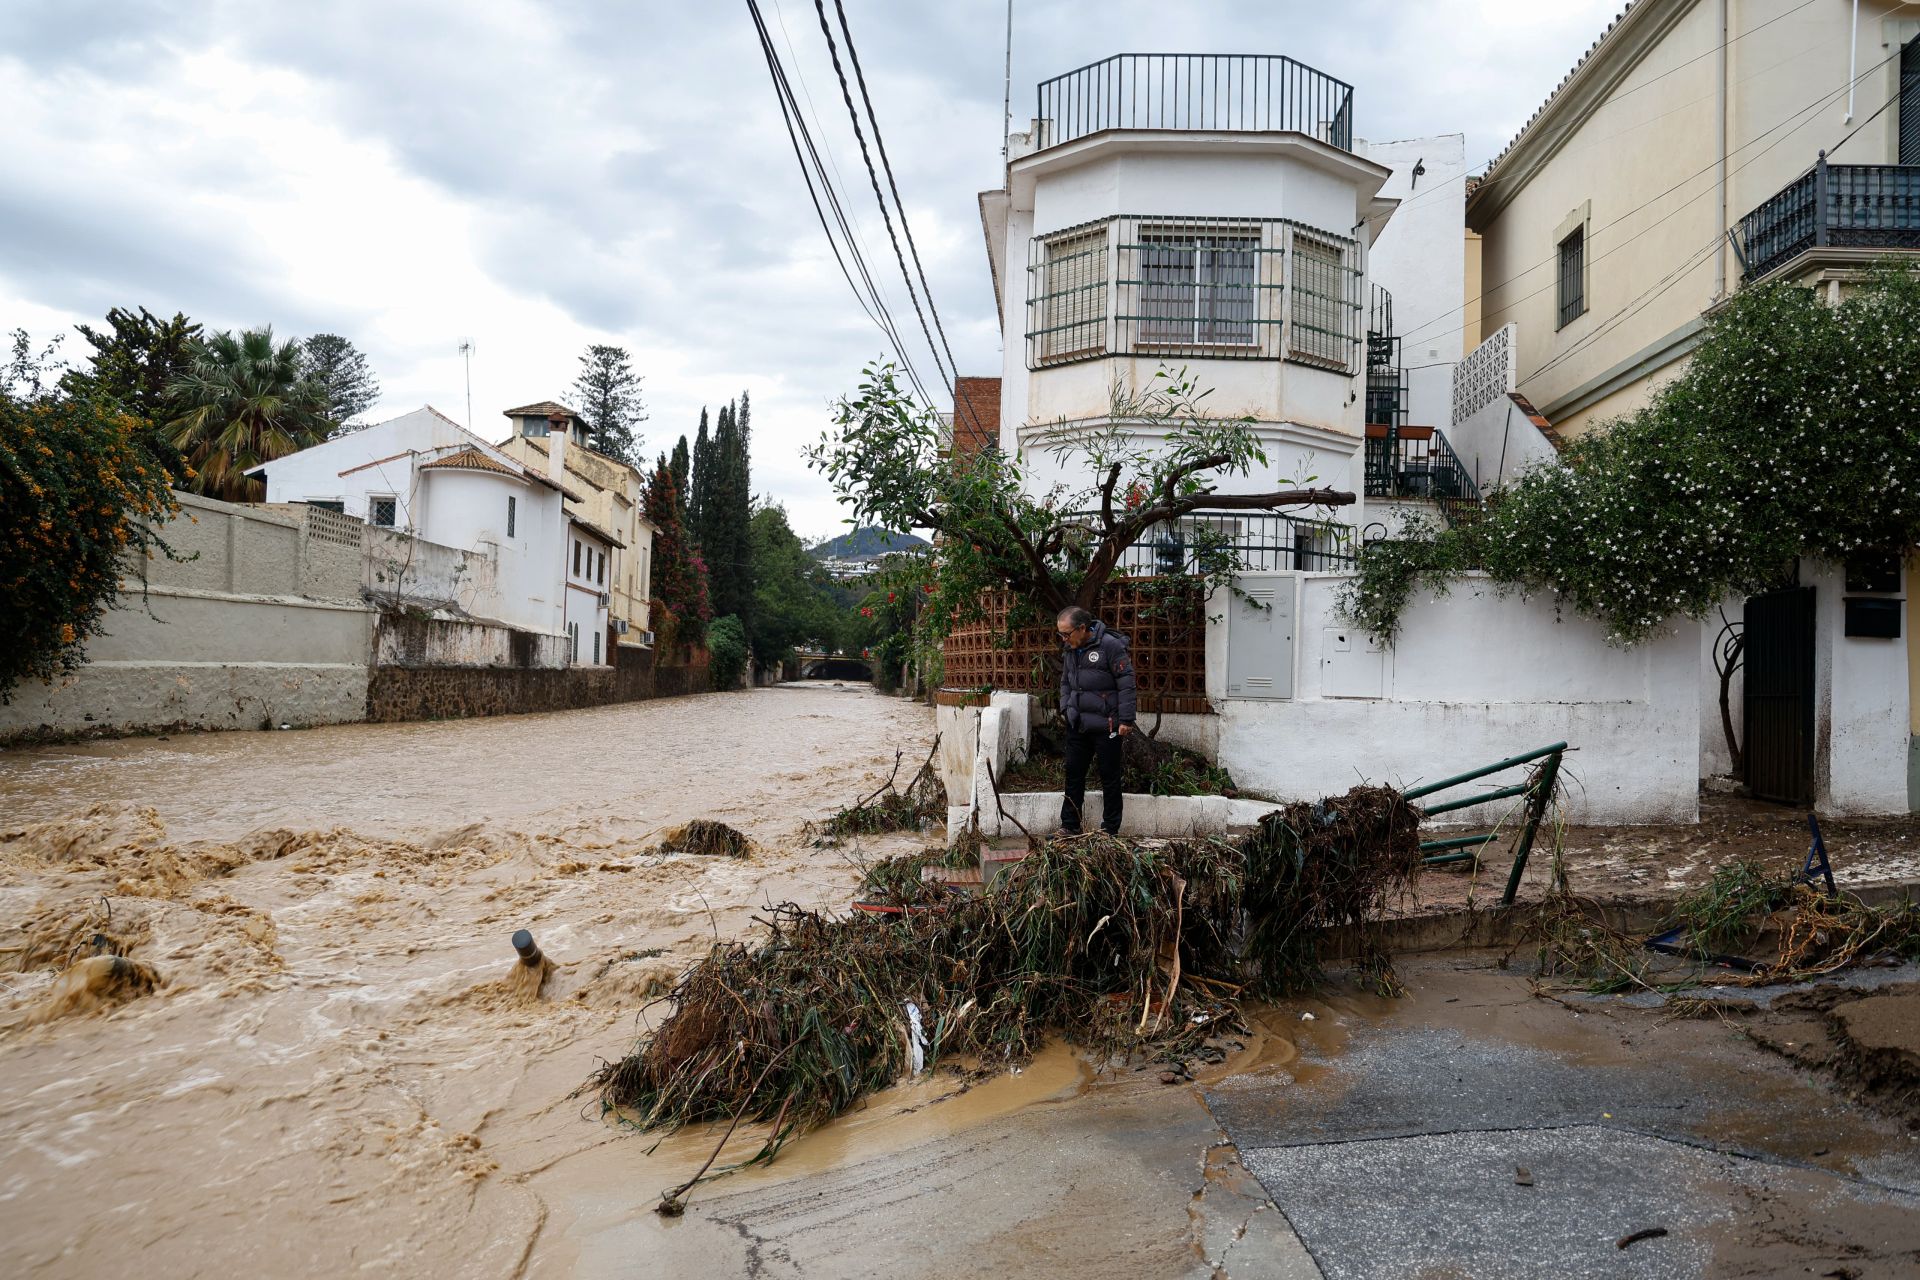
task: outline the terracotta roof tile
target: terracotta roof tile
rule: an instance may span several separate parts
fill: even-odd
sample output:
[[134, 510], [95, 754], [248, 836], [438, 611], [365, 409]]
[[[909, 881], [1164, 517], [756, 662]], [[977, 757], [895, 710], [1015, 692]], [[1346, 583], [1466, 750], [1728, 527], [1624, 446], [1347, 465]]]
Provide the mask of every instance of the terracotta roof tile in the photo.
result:
[[514, 417], [531, 416], [546, 417], [557, 411], [571, 418], [577, 418], [578, 414], [574, 410], [550, 400], [522, 406], [504, 411], [504, 416]]
[[468, 448], [421, 465], [421, 470], [439, 468], [482, 470], [511, 476], [520, 477], [523, 473], [494, 459], [477, 449]]

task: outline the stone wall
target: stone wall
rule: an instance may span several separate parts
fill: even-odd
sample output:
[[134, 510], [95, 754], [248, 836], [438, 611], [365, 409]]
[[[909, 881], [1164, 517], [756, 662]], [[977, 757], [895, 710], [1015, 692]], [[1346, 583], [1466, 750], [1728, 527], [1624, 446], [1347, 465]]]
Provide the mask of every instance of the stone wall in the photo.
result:
[[563, 670], [511, 667], [379, 667], [372, 671], [367, 688], [366, 719], [372, 723], [517, 714], [572, 709], [704, 692], [710, 687], [706, 664], [655, 667], [652, 651], [622, 648], [617, 666], [572, 668]]

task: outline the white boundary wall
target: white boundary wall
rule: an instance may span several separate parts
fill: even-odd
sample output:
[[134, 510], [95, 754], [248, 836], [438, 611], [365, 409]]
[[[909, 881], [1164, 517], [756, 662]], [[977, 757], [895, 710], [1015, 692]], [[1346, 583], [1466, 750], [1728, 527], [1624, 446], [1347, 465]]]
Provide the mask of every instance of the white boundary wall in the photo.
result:
[[[1408, 787], [1558, 741], [1571, 745], [1563, 770], [1567, 818], [1589, 824], [1681, 823], [1697, 821], [1700, 738], [1699, 635], [1693, 623], [1630, 650], [1609, 646], [1597, 623], [1570, 613], [1560, 617], [1550, 600], [1498, 595], [1483, 577], [1458, 583], [1447, 597], [1419, 596], [1407, 607], [1397, 644], [1382, 647], [1338, 618], [1335, 604], [1345, 575], [1276, 575], [1295, 579], [1297, 625], [1291, 700], [1225, 698], [1228, 601], [1217, 597], [1210, 608], [1208, 692], [1220, 714], [1220, 761], [1242, 785], [1287, 801], [1339, 794], [1362, 779]], [[1487, 822], [1498, 816], [1491, 807], [1448, 815], [1463, 822]]]

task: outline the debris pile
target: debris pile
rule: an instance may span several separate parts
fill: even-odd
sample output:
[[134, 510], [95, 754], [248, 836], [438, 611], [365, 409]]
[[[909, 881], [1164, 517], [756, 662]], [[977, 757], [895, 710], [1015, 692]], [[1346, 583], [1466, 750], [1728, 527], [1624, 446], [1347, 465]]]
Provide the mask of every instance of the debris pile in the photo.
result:
[[[1525, 936], [1535, 945], [1539, 975], [1571, 980], [1593, 993], [1608, 993], [1640, 989], [1680, 990], [1709, 980], [1696, 966], [1709, 963], [1714, 986], [1750, 986], [1803, 981], [1869, 962], [1877, 957], [1920, 959], [1920, 904], [1909, 901], [1876, 908], [1845, 892], [1824, 894], [1792, 875], [1772, 873], [1754, 860], [1740, 859], [1717, 868], [1707, 883], [1676, 901], [1668, 931], [1649, 941], [1613, 927], [1601, 913], [1562, 891], [1548, 897]], [[1695, 968], [1660, 967], [1663, 953]], [[1729, 977], [1728, 968], [1746, 971], [1742, 977]]]
[[723, 823], [704, 819], [697, 819], [683, 825], [667, 829], [650, 852], [657, 854], [681, 854], [741, 858], [750, 856], [752, 844], [743, 833]]
[[686, 973], [670, 997], [672, 1011], [651, 1036], [593, 1077], [605, 1108], [648, 1130], [729, 1118], [775, 1122], [757, 1159], [769, 1158], [788, 1138], [832, 1118], [869, 1092], [946, 1059], [991, 1066], [1022, 1061], [1053, 1034], [1114, 1057], [1179, 1062], [1240, 1018], [1235, 999], [1246, 987], [1282, 991], [1318, 973], [1315, 927], [1358, 920], [1389, 894], [1408, 885], [1418, 863], [1417, 814], [1391, 790], [1359, 786], [1343, 797], [1287, 810], [1247, 837], [1154, 842], [1095, 836], [1037, 846], [982, 894], [932, 893], [916, 911], [835, 919], [789, 904], [770, 910], [758, 945], [723, 943]]
[[937, 735], [927, 757], [903, 790], [896, 785], [905, 754], [896, 752], [893, 768], [885, 784], [856, 803], [807, 828], [816, 844], [832, 844], [846, 837], [917, 830], [924, 824], [941, 822], [946, 818], [947, 794], [934, 764], [940, 746]]

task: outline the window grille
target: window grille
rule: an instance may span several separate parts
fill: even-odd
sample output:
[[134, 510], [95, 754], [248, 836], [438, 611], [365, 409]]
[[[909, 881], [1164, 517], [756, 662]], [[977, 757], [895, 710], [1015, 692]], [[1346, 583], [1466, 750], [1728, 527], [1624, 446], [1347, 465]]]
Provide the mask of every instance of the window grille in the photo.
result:
[[1289, 351], [1290, 355], [1345, 368], [1351, 359], [1357, 303], [1351, 295], [1358, 291], [1356, 273], [1347, 270], [1339, 244], [1297, 232], [1293, 237]]
[[1578, 227], [1559, 244], [1558, 303], [1558, 327], [1564, 327], [1585, 312], [1584, 279], [1584, 227]]
[[508, 495], [507, 500], [506, 535], [509, 539], [515, 536], [516, 514], [516, 496]]
[[1067, 233], [1044, 242], [1044, 258], [1038, 302], [1040, 351], [1043, 362], [1078, 358], [1104, 350], [1109, 275], [1107, 226], [1103, 223], [1092, 228]]
[[395, 497], [375, 497], [370, 500], [369, 510], [370, 514], [369, 522], [374, 526], [392, 528], [396, 522], [397, 503]]
[[1291, 359], [1345, 371], [1355, 368], [1364, 320], [1358, 245], [1350, 239], [1280, 219], [1122, 215], [1034, 239], [1029, 255], [1028, 366], [1034, 368], [1116, 354], [1225, 359]]
[[1898, 131], [1898, 163], [1902, 165], [1920, 165], [1920, 36], [1916, 36], [1901, 49]]
[[1259, 234], [1217, 235], [1156, 228], [1142, 232], [1139, 249], [1141, 315], [1140, 338], [1149, 343], [1249, 345], [1254, 341], [1255, 297], [1255, 265], [1260, 245]]

